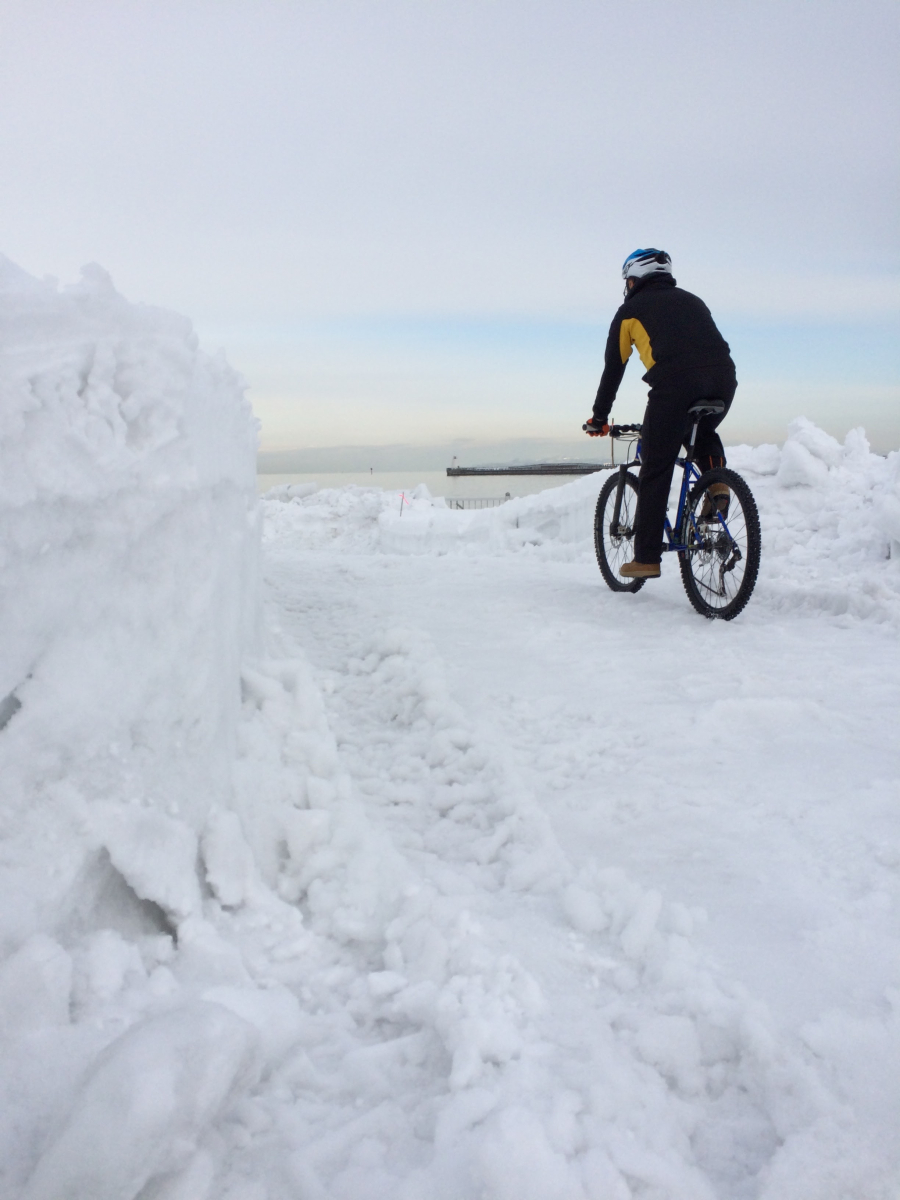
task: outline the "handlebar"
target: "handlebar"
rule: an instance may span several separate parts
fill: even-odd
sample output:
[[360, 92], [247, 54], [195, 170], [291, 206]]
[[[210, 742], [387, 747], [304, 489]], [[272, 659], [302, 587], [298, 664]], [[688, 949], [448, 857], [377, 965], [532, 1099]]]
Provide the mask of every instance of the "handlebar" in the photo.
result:
[[[623, 425], [612, 425], [609, 429], [609, 436], [612, 438], [618, 438], [634, 434], [639, 435], [642, 430], [642, 424], [627, 424]], [[587, 422], [582, 427], [585, 432], [588, 429]]]

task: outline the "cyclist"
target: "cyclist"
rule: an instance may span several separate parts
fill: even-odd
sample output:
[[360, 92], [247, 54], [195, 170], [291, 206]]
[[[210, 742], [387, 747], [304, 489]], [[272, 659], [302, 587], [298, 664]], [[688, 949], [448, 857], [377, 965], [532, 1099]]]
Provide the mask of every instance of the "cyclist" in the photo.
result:
[[[646, 370], [643, 380], [651, 386], [641, 432], [641, 457], [633, 561], [622, 565], [618, 574], [631, 579], [659, 577], [667, 502], [676, 458], [689, 430], [688, 409], [698, 400], [716, 398], [725, 402], [723, 413], [704, 416], [699, 425], [694, 458], [701, 471], [725, 465], [724, 449], [716, 429], [731, 405], [738, 384], [728, 344], [718, 330], [706, 305], [696, 296], [676, 286], [669, 253], [651, 248], [635, 250], [624, 262], [625, 299], [612, 321], [606, 346], [605, 363], [592, 414], [586, 428], [589, 436], [605, 436], [609, 431], [608, 417], [634, 345]], [[724, 483], [714, 483], [707, 491], [720, 511], [727, 514], [730, 491]]]

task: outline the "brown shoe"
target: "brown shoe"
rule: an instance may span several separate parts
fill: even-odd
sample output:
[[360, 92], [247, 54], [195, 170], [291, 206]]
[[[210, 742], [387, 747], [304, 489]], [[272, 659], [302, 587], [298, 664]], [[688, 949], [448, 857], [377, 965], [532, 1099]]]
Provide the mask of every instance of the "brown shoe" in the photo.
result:
[[627, 578], [638, 579], [655, 578], [660, 576], [661, 572], [661, 568], [659, 563], [653, 564], [646, 564], [633, 561], [624, 564], [620, 567], [618, 572], [620, 576]]
[[700, 520], [709, 520], [719, 512], [725, 519], [728, 514], [731, 494], [728, 486], [724, 483], [716, 482], [709, 485], [704, 496], [699, 516]]

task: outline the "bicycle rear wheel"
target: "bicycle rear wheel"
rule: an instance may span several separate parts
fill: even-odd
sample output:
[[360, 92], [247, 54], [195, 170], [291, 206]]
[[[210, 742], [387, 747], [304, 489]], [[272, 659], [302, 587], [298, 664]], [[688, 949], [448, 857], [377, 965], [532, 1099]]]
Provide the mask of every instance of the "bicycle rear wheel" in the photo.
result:
[[[729, 620], [737, 616], [747, 604], [754, 589], [760, 564], [761, 534], [757, 506], [748, 485], [737, 473], [726, 468], [717, 468], [703, 474], [690, 491], [683, 523], [684, 539], [689, 549], [679, 554], [682, 581], [687, 595], [695, 610], [707, 618]], [[718, 513], [715, 498], [708, 495], [708, 489], [715, 483], [726, 484], [731, 492], [727, 514]]]
[[625, 475], [625, 484], [623, 488], [618, 521], [615, 525], [613, 521], [619, 476], [617, 471], [606, 482], [600, 492], [595, 511], [594, 534], [596, 556], [600, 570], [606, 583], [613, 591], [635, 593], [643, 586], [645, 579], [639, 579], [627, 582], [618, 575], [618, 567], [633, 558], [633, 544], [638, 492], [637, 476], [628, 471]]

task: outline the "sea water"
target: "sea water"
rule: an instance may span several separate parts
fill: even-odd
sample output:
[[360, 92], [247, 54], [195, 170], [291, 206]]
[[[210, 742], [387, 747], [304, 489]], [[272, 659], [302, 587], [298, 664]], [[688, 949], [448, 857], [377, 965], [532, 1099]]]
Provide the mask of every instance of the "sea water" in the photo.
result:
[[257, 484], [260, 494], [280, 484], [317, 483], [320, 488], [333, 488], [351, 485], [382, 488], [386, 490], [410, 492], [423, 482], [433, 496], [442, 496], [449, 499], [504, 498], [507, 494], [512, 498], [534, 494], [572, 481], [573, 475], [553, 476], [448, 476], [444, 470], [406, 470], [393, 472], [355, 472], [331, 473], [261, 474], [257, 476]]

